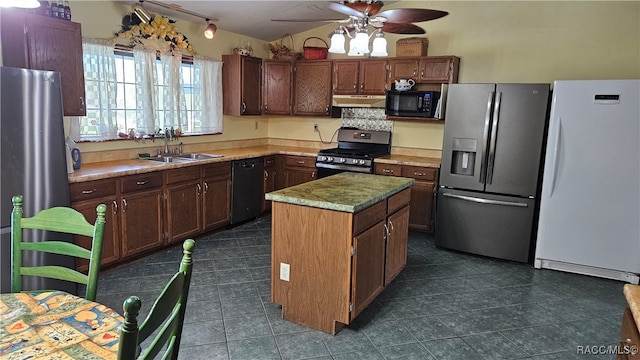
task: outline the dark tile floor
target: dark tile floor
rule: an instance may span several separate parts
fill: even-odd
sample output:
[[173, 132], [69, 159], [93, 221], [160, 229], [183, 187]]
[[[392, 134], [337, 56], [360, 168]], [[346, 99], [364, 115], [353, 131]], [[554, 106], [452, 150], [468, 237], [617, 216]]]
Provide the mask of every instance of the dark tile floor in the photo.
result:
[[[449, 359], [614, 359], [616, 355], [588, 354], [615, 351], [621, 319], [626, 302], [622, 294], [623, 283], [614, 281], [547, 270], [537, 270], [528, 265], [501, 261], [448, 251], [436, 248], [429, 234], [410, 232], [407, 266], [399, 276], [353, 323], [334, 336], [282, 320], [279, 306], [270, 302], [270, 217], [266, 216], [253, 222], [197, 239], [194, 261], [194, 268], [179, 358], [192, 360], [205, 359]], [[176, 245], [127, 265], [101, 274], [97, 300], [121, 312], [122, 300], [133, 294], [140, 296], [143, 302], [141, 317], [145, 315], [160, 290], [177, 269], [182, 246]]]

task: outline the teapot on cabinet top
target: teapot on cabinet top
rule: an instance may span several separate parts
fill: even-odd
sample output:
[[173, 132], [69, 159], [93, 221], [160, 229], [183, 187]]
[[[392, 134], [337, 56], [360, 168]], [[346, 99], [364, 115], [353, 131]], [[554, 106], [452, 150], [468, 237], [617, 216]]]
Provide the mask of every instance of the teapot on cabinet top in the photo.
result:
[[395, 90], [398, 91], [404, 91], [409, 90], [415, 85], [415, 81], [411, 79], [398, 79], [400, 80], [395, 80]]

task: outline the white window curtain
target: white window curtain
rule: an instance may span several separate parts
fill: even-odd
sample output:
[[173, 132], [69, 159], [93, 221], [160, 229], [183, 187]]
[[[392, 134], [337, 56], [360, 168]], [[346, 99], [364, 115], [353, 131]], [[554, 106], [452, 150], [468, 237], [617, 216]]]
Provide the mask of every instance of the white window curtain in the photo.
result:
[[157, 112], [160, 118], [164, 113], [164, 124], [166, 129], [181, 129], [186, 123], [187, 119], [185, 95], [183, 89], [183, 83], [181, 71], [182, 58], [182, 54], [176, 51], [173, 54], [169, 52], [164, 52], [160, 55], [162, 71], [162, 95], [163, 105]]
[[194, 68], [194, 91], [200, 95], [195, 102], [195, 124], [194, 128], [203, 133], [221, 133], [223, 126], [223, 106], [222, 83], [222, 62], [200, 56], [194, 56], [193, 62]]
[[137, 112], [136, 116], [137, 120], [136, 126], [139, 133], [143, 133], [152, 134], [156, 132], [156, 123], [155, 119], [157, 106], [160, 103], [157, 89], [158, 81], [156, 59], [156, 51], [137, 47], [133, 49], [135, 71]]
[[83, 117], [71, 117], [70, 136], [76, 140], [105, 140], [117, 138], [116, 99], [116, 75], [114, 49], [113, 43], [106, 40], [84, 38], [83, 43], [83, 62], [84, 66], [87, 116]]

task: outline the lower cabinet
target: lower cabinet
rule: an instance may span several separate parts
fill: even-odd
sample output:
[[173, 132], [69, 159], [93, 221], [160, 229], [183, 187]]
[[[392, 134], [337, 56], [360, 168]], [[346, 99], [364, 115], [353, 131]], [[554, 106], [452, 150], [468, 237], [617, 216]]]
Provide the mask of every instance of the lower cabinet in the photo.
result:
[[425, 231], [433, 231], [434, 225], [434, 214], [435, 196], [437, 188], [438, 168], [390, 164], [380, 163], [376, 163], [374, 167], [374, 174], [392, 176], [401, 176], [417, 180], [412, 186], [410, 208], [409, 227], [413, 229]]
[[[640, 334], [632, 313], [630, 308], [626, 307], [623, 315], [621, 327], [621, 340], [618, 345], [618, 349], [620, 352], [616, 358], [617, 360], [636, 359], [640, 359], [640, 354], [636, 353], [640, 345]], [[636, 352], [632, 352], [634, 348]]]
[[316, 157], [286, 155], [285, 157], [284, 178], [284, 187], [288, 187], [304, 183], [310, 181], [315, 180], [317, 174], [315, 164]]
[[203, 188], [201, 184], [201, 180], [200, 167], [190, 167], [164, 171], [164, 181], [166, 185], [166, 191], [167, 237], [169, 244], [196, 235], [202, 231], [202, 202], [201, 197]]
[[288, 320], [334, 334], [357, 317], [400, 272], [406, 264], [410, 189], [405, 189], [362, 210], [355, 214], [286, 203], [274, 202], [272, 214], [272, 301], [282, 305], [283, 317]]
[[264, 157], [264, 182], [262, 198], [262, 212], [266, 212], [271, 210], [271, 202], [264, 199], [264, 194], [277, 190], [277, 157], [274, 155], [270, 156]]
[[231, 205], [231, 161], [226, 161], [202, 166], [202, 194], [203, 230], [208, 231], [223, 227], [230, 222]]

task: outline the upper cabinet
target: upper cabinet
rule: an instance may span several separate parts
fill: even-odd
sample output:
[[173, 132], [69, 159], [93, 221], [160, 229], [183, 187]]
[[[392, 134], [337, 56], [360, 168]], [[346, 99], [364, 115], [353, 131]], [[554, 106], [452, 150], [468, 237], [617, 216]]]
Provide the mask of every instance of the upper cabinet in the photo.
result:
[[385, 83], [387, 76], [387, 60], [333, 60], [333, 94], [342, 95], [385, 95]]
[[1, 20], [1, 32], [3, 64], [5, 66], [54, 71], [60, 72], [61, 78], [64, 116], [86, 116], [84, 76], [82, 53], [82, 45], [81, 24], [55, 18], [32, 14], [15, 9], [3, 9]]
[[245, 115], [260, 115], [262, 112], [262, 88], [261, 84], [262, 78], [262, 60], [259, 58], [244, 56], [237, 54], [231, 55], [223, 55], [223, 113], [226, 115], [240, 116]]
[[304, 115], [326, 116], [330, 114], [331, 96], [332, 61], [328, 60], [315, 60], [311, 61], [301, 61], [294, 63], [294, 77], [293, 88], [294, 98], [293, 115], [299, 116]]
[[292, 98], [291, 89], [293, 64], [289, 61], [275, 60], [263, 60], [263, 90], [262, 94], [263, 100], [263, 104], [262, 113], [268, 115], [291, 115]]
[[457, 81], [459, 66], [459, 58], [455, 56], [431, 56], [427, 57], [403, 58], [395, 58], [389, 59], [389, 69], [388, 88], [391, 89], [391, 85], [398, 79], [412, 79], [418, 83], [456, 83]]

